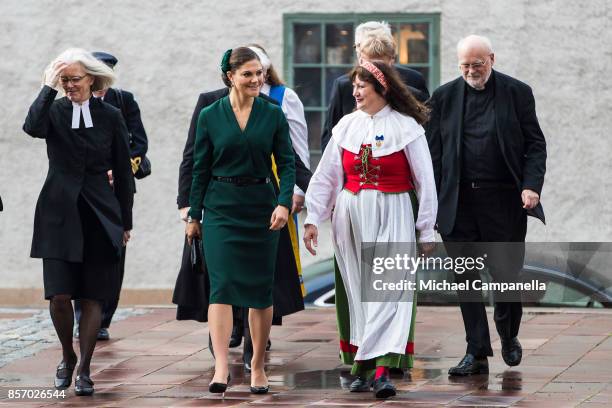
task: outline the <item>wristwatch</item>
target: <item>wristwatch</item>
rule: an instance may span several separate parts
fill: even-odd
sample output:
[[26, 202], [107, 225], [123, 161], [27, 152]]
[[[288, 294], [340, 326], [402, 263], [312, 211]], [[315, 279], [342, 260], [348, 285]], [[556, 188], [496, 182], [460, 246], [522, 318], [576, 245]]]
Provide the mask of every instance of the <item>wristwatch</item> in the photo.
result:
[[193, 217], [189, 216], [187, 218], [187, 223], [192, 223], [199, 222], [200, 220], [192, 218]]

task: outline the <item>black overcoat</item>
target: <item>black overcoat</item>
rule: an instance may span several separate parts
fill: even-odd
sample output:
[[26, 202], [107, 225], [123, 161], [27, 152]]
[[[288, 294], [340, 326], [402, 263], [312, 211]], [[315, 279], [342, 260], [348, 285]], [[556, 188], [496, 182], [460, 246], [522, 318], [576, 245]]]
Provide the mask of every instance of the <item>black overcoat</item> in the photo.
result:
[[[546, 168], [546, 143], [536, 115], [535, 102], [531, 88], [525, 83], [497, 71], [493, 71], [495, 85], [494, 92], [496, 134], [502, 155], [513, 177], [518, 190], [529, 189], [541, 194]], [[444, 235], [450, 234], [454, 228], [461, 177], [460, 173], [463, 124], [464, 97], [466, 84], [464, 78], [460, 77], [440, 87], [432, 94], [430, 104], [432, 109], [426, 132], [431, 154], [438, 195], [438, 231]], [[545, 221], [542, 205], [539, 203], [533, 210], [529, 210], [528, 214]]]
[[[132, 229], [132, 207], [133, 201], [132, 176], [128, 144], [128, 134], [125, 123], [118, 109], [93, 97], [88, 101], [93, 124], [92, 128], [71, 129], [73, 104], [66, 96], [55, 101], [57, 91], [44, 85], [29, 111], [22, 129], [30, 136], [46, 140], [49, 165], [48, 173], [36, 205], [31, 256], [35, 258], [53, 258], [73, 262], [83, 262], [83, 235], [77, 203], [80, 196], [89, 204], [100, 221], [119, 257], [122, 246], [123, 232]], [[113, 170], [114, 188], [109, 185], [107, 170]]]
[[139, 106], [132, 93], [123, 89], [109, 88], [104, 97], [104, 102], [108, 103], [121, 110], [120, 98], [118, 97], [118, 93], [121, 92], [124, 106], [122, 113], [130, 136], [130, 155], [132, 158], [146, 155], [148, 148], [148, 138], [142, 122]]
[[[180, 270], [177, 278], [173, 295], [173, 303], [177, 304], [177, 320], [196, 320], [205, 323], [208, 319], [208, 311], [210, 287], [206, 267], [199, 274], [192, 269], [190, 257], [190, 247], [185, 238]], [[304, 309], [303, 298], [288, 228], [286, 225], [280, 232], [273, 289], [274, 309], [274, 317], [280, 317], [285, 316]], [[197, 120], [201, 110], [229, 93], [228, 87], [214, 91], [200, 94], [192, 118], [183, 154], [183, 160], [180, 166], [177, 203], [179, 208], [188, 207], [192, 179], [193, 157]], [[302, 190], [306, 191], [312, 172], [303, 164], [294, 150], [296, 165], [296, 183]], [[261, 97], [275, 104], [279, 103], [261, 93]]]
[[[344, 74], [334, 80], [332, 85], [329, 104], [321, 137], [321, 152], [323, 152], [331, 137], [332, 130], [342, 117], [354, 111], [356, 106], [355, 100], [352, 94], [352, 84], [348, 74]], [[429, 98], [429, 94], [425, 80], [421, 73], [415, 70], [399, 65], [395, 65], [395, 67], [405, 85], [406, 84], [417, 100], [424, 102]]]

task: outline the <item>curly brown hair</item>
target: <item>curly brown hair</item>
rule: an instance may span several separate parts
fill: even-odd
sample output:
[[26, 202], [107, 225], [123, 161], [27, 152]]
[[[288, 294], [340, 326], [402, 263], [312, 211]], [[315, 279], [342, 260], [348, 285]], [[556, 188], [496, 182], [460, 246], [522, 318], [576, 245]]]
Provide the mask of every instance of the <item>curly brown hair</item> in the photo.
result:
[[362, 66], [356, 66], [350, 73], [351, 82], [354, 82], [357, 77], [361, 80], [372, 84], [376, 93], [380, 95], [385, 99], [392, 109], [412, 117], [422, 126], [429, 118], [429, 109], [423, 104], [417, 100], [409, 89], [403, 82], [396, 69], [393, 67], [378, 61], [371, 62], [383, 73], [388, 85], [388, 90], [385, 90], [381, 83], [377, 80], [375, 76]]

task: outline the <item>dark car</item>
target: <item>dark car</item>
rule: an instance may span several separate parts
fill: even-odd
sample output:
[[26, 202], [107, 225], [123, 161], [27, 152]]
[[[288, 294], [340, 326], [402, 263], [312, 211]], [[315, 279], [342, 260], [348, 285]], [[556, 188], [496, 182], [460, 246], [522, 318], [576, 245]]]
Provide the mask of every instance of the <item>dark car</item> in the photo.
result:
[[[612, 307], [612, 243], [527, 243], [521, 281], [526, 282], [538, 281], [545, 284], [545, 290], [522, 291], [522, 300], [525, 305], [547, 307], [578, 307], [607, 308]], [[307, 291], [305, 302], [319, 306], [334, 306], [334, 262], [331, 258], [304, 268], [303, 275]], [[437, 305], [457, 305], [457, 294], [453, 290], [439, 291], [418, 291], [418, 304]], [[417, 275], [420, 280], [434, 279], [454, 282], [453, 272], [437, 270], [418, 270]], [[492, 292], [483, 291], [483, 299], [492, 305], [495, 296]], [[439, 245], [434, 256], [445, 256], [443, 245]], [[490, 275], [485, 271], [481, 274], [483, 282], [491, 282]]]

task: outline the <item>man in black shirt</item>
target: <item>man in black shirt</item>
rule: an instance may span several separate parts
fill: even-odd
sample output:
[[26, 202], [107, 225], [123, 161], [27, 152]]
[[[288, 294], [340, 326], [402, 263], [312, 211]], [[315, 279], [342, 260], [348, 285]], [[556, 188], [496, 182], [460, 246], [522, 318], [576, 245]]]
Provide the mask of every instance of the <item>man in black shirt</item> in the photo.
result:
[[483, 89], [475, 89], [470, 86], [466, 87], [464, 101], [463, 128], [461, 168], [461, 182], [480, 181], [491, 181], [512, 184], [512, 175], [504, 161], [497, 138], [494, 96], [495, 76], [493, 72]]
[[[438, 192], [438, 228], [450, 256], [483, 256], [482, 245], [476, 246], [468, 243], [481, 242], [507, 243], [502, 247], [498, 244], [486, 248], [493, 248], [487, 259], [488, 270], [495, 281], [516, 281], [524, 261], [524, 243], [527, 227], [527, 215], [535, 216], [544, 222], [544, 213], [539, 199], [544, 180], [546, 157], [546, 143], [536, 116], [535, 103], [531, 88], [526, 84], [492, 69], [495, 59], [490, 40], [479, 36], [469, 36], [458, 43], [459, 66], [462, 76], [438, 88], [430, 100], [432, 110], [427, 132]], [[468, 342], [466, 354], [459, 364], [449, 370], [449, 375], [463, 375], [488, 373], [488, 357], [493, 355], [491, 345], [486, 312], [480, 291], [457, 291]], [[522, 314], [522, 307], [518, 294], [510, 298], [496, 299], [494, 320], [502, 345], [502, 356], [507, 365], [514, 366], [521, 362], [522, 350], [517, 337]], [[470, 282], [479, 278], [477, 269], [454, 275], [457, 282]]]

